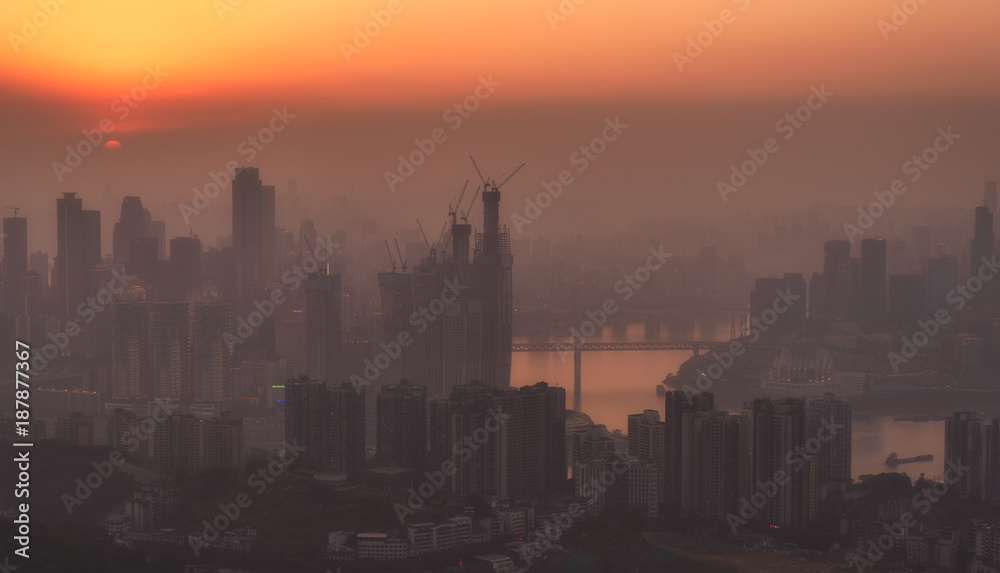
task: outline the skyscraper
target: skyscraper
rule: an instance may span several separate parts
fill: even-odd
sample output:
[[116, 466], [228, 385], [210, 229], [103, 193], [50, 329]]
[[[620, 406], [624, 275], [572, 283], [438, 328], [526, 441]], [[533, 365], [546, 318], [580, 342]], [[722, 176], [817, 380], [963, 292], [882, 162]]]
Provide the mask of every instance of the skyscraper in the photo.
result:
[[133, 239], [150, 236], [150, 224], [151, 216], [149, 211], [143, 207], [140, 196], [124, 196], [122, 202], [119, 221], [113, 226], [113, 257], [115, 262], [128, 264], [131, 260]]
[[926, 309], [932, 312], [945, 307], [948, 303], [946, 299], [948, 293], [954, 289], [958, 281], [958, 262], [956, 257], [942, 254], [935, 258], [928, 259], [927, 268], [925, 272], [926, 284], [925, 288], [926, 302]]
[[482, 380], [486, 385], [509, 388], [511, 363], [513, 302], [512, 270], [513, 258], [510, 251], [510, 237], [506, 227], [501, 228], [499, 222], [500, 191], [497, 185], [492, 184], [482, 192], [484, 215], [484, 233], [477, 233], [474, 260], [482, 303]]
[[[432, 400], [429, 407], [430, 464], [434, 467], [441, 467], [446, 463], [454, 464], [455, 474], [446, 477], [447, 481], [443, 489], [462, 495], [474, 494], [497, 495], [498, 490], [497, 477], [500, 471], [500, 459], [497, 417], [492, 415], [492, 399], [496, 389], [476, 383], [454, 387], [448, 398]], [[478, 428], [484, 428], [477, 439], [473, 437]]]
[[958, 482], [952, 485], [958, 493], [968, 495], [974, 499], [983, 499], [985, 487], [984, 478], [985, 471], [983, 455], [984, 423], [978, 412], [957, 412], [945, 420], [945, 461], [955, 465], [969, 468], [960, 474]]
[[994, 216], [994, 225], [993, 230], [995, 236], [998, 233], [997, 224], [998, 205], [998, 182], [994, 181], [989, 181], [985, 183], [984, 198], [984, 204]]
[[238, 299], [241, 304], [249, 304], [261, 295], [265, 285], [274, 278], [275, 251], [276, 247], [275, 234], [275, 191], [273, 186], [264, 186], [259, 177], [259, 169], [251, 167], [241, 167], [236, 169], [232, 185], [232, 210], [233, 246], [239, 259], [239, 277]]
[[230, 412], [222, 412], [220, 417], [204, 421], [204, 456], [206, 469], [221, 469], [237, 471], [243, 471], [245, 463], [245, 436], [243, 420], [232, 418]]
[[100, 211], [83, 210], [83, 201], [73, 193], [64, 193], [62, 198], [57, 198], [57, 235], [58, 249], [55, 261], [56, 297], [57, 307], [63, 316], [70, 316], [87, 295], [88, 273], [90, 268], [100, 263], [101, 253], [100, 230]]
[[425, 387], [410, 384], [405, 379], [398, 384], [383, 386], [377, 397], [377, 444], [376, 457], [378, 465], [382, 467], [401, 467], [414, 469], [415, 475], [420, 475], [425, 470], [427, 446], [427, 396]]
[[995, 213], [991, 212], [987, 205], [975, 207], [974, 236], [971, 242], [970, 251], [970, 275], [976, 275], [979, 269], [983, 265], [982, 258], [989, 259], [996, 253], [996, 247], [994, 231], [994, 219]]
[[197, 235], [174, 237], [170, 242], [170, 257], [171, 293], [175, 298], [183, 300], [188, 291], [202, 288], [202, 244]]
[[791, 526], [802, 526], [814, 517], [816, 489], [815, 478], [815, 460], [804, 460], [805, 467], [789, 469], [787, 460], [789, 452], [804, 451], [806, 428], [805, 404], [802, 400], [790, 398], [773, 401], [767, 397], [753, 400], [751, 425], [753, 461], [752, 484], [774, 481], [776, 473], [780, 471], [788, 476], [788, 481], [765, 506], [758, 510], [757, 520], [766, 525]]
[[365, 443], [366, 393], [364, 389], [356, 390], [353, 384], [345, 381], [338, 385], [329, 385], [329, 400], [331, 432], [329, 469], [345, 475], [349, 480], [356, 481], [364, 471], [366, 454]]
[[304, 449], [297, 462], [301, 467], [317, 471], [330, 471], [345, 474], [349, 480], [355, 480], [365, 471], [365, 392], [356, 392], [351, 384], [330, 385], [320, 380], [311, 380], [306, 374], [285, 384], [285, 441]]
[[926, 316], [927, 312], [933, 312], [936, 308], [926, 306], [927, 298], [925, 290], [928, 281], [924, 275], [910, 274], [895, 274], [889, 276], [889, 290], [887, 315], [889, 324], [896, 326], [911, 326], [918, 320]]
[[153, 398], [174, 399], [192, 398], [190, 379], [190, 353], [188, 304], [184, 302], [157, 302], [152, 304], [151, 321], [150, 319], [152, 352]]
[[861, 318], [861, 322], [866, 328], [873, 329], [883, 326], [887, 309], [886, 304], [887, 259], [886, 240], [878, 238], [873, 239], [862, 239], [861, 244]]
[[849, 273], [850, 269], [850, 245], [848, 241], [837, 240], [826, 242], [824, 246], [824, 262], [823, 311], [825, 316], [832, 318], [844, 318], [848, 309], [848, 300], [850, 289]]
[[147, 236], [133, 238], [129, 248], [128, 263], [127, 267], [130, 273], [137, 275], [142, 281], [151, 287], [158, 287], [160, 277], [160, 267], [159, 250], [157, 239]]
[[[852, 407], [849, 401], [835, 398], [834, 394], [828, 392], [821, 397], [810, 398], [807, 402], [806, 436], [810, 438], [826, 435], [830, 436], [829, 440], [821, 444], [821, 448], [817, 455], [817, 475], [820, 486], [833, 482], [850, 483], [852, 476], [851, 468], [852, 452]], [[824, 426], [829, 429], [823, 431]]]
[[[383, 272], [378, 274], [377, 280], [380, 292], [381, 307], [376, 327], [376, 342], [381, 345], [389, 345], [398, 344], [399, 335], [410, 330], [408, 319], [415, 312], [414, 299], [415, 279], [412, 273]], [[412, 346], [400, 349], [401, 355], [390, 363], [388, 367], [382, 371], [372, 390], [378, 392], [382, 385], [398, 384], [402, 379], [417, 380], [416, 364], [417, 358]]]
[[11, 313], [23, 313], [24, 305], [21, 297], [24, 292], [24, 277], [28, 269], [27, 218], [15, 216], [3, 218], [3, 231], [4, 235], [3, 244], [3, 307]]
[[728, 513], [739, 514], [740, 499], [749, 498], [750, 491], [751, 457], [749, 427], [749, 416], [745, 413], [731, 415], [725, 412], [712, 410], [693, 413], [690, 418], [690, 436], [685, 438], [691, 445], [685, 448], [682, 465], [692, 467], [691, 478], [682, 484], [681, 511], [707, 517], [722, 518]]
[[662, 499], [665, 483], [665, 473], [666, 467], [664, 458], [665, 448], [664, 440], [665, 434], [665, 424], [661, 422], [658, 410], [646, 410], [641, 414], [633, 414], [628, 416], [628, 451], [630, 455], [640, 459], [649, 461], [657, 470], [658, 490]]
[[151, 454], [153, 470], [161, 475], [173, 477], [178, 474], [194, 474], [204, 469], [206, 458], [201, 454], [204, 441], [204, 428], [200, 420], [191, 415], [175, 412], [156, 424], [151, 439]]
[[[476, 269], [469, 261], [471, 226], [453, 219], [451, 226], [452, 244], [451, 259], [438, 266], [439, 278], [446, 277], [457, 285], [461, 285], [464, 290], [454, 294], [455, 300], [447, 304], [441, 320], [442, 376], [441, 395], [448, 395], [453, 387], [475, 380], [484, 380], [488, 375], [484, 369], [484, 320], [482, 297], [482, 284], [477, 280]], [[441, 288], [436, 295], [440, 296]]]
[[191, 348], [191, 368], [190, 375], [192, 388], [195, 399], [200, 401], [221, 402], [232, 398], [231, 368], [232, 358], [230, 349], [223, 336], [229, 331], [230, 319], [230, 306], [223, 302], [199, 302], [192, 305], [190, 338]]
[[714, 410], [714, 394], [710, 393], [689, 394], [684, 391], [666, 392], [665, 399], [664, 432], [664, 463], [665, 469], [663, 501], [671, 507], [680, 507], [683, 485], [686, 480], [689, 484], [693, 477], [693, 468], [682, 463], [685, 456], [685, 448], [690, 449], [691, 422], [692, 414]]
[[339, 275], [314, 274], [306, 278], [304, 284], [306, 307], [304, 318], [305, 325], [306, 359], [305, 372], [310, 379], [323, 381], [330, 384], [337, 382], [337, 371], [343, 338], [340, 313], [341, 284]]
[[329, 447], [331, 422], [330, 413], [329, 393], [323, 381], [309, 379], [305, 374], [286, 383], [285, 388], [285, 439], [289, 444], [304, 449], [296, 462], [300, 467], [316, 470], [329, 469]]
[[449, 398], [431, 401], [430, 412], [431, 463], [435, 468], [446, 462], [454, 464], [457, 473], [449, 477], [445, 488], [460, 494], [477, 494], [521, 498], [531, 498], [560, 491], [566, 483], [565, 389], [541, 383], [516, 389], [502, 389], [477, 383], [457, 386], [452, 391]]
[[144, 300], [133, 298], [114, 302], [111, 307], [112, 329], [111, 363], [112, 391], [115, 398], [131, 399], [152, 397], [153, 387], [149, 304]]

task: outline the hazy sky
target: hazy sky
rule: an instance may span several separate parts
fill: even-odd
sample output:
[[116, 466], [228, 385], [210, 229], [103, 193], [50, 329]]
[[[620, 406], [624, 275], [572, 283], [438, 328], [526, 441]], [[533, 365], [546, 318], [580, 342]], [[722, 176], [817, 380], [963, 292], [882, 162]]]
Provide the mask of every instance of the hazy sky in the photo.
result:
[[[283, 192], [289, 179], [297, 179], [306, 204], [327, 208], [323, 194], [348, 193], [382, 206], [377, 216], [400, 220], [440, 214], [465, 179], [476, 177], [466, 158], [471, 152], [494, 176], [524, 161], [529, 165], [504, 191], [505, 218], [564, 168], [575, 173], [571, 189], [530, 230], [534, 232], [680, 212], [771, 208], [817, 201], [860, 203], [900, 175], [901, 164], [933, 143], [937, 128], [951, 125], [961, 136], [906, 199], [915, 205], [979, 200], [984, 180], [1000, 178], [1000, 5], [994, 0], [812, 0], [808, 2], [751, 0], [591, 0], [421, 1], [127, 0], [50, 1], [59, 11], [47, 17], [36, 0], [6, 1], [0, 24], [8, 43], [0, 51], [3, 168], [0, 180], [6, 200], [20, 203], [31, 221], [32, 248], [51, 249], [56, 196], [63, 191], [79, 191], [90, 206], [101, 207], [103, 186], [111, 182], [116, 203], [122, 194], [137, 194], [178, 235], [184, 223], [176, 207], [232, 160], [261, 167], [263, 179]], [[781, 147], [739, 193], [723, 204], [715, 187], [750, 148], [776, 135], [776, 121], [806, 102], [813, 85], [834, 93]], [[121, 151], [96, 150], [71, 172], [57, 176], [52, 166], [106, 118]], [[448, 139], [391, 195], [384, 175], [438, 127]], [[573, 152], [602, 133], [607, 117], [629, 125], [584, 172], [571, 159]], [[238, 148], [243, 140], [268, 125], [275, 106], [297, 116], [252, 158]], [[208, 236], [228, 232], [228, 192], [192, 223]], [[496, 85], [459, 126], [444, 111], [473, 94], [484, 76]], [[125, 108], [121, 97], [146, 82], [146, 98]], [[367, 45], [358, 44], [356, 28], [380, 29]], [[118, 216], [116, 204], [102, 216], [107, 229]], [[396, 11], [385, 26], [372, 25], [374, 11], [386, 17]], [[706, 46], [684, 53], [698, 33]], [[689, 58], [679, 71], [677, 52]]]

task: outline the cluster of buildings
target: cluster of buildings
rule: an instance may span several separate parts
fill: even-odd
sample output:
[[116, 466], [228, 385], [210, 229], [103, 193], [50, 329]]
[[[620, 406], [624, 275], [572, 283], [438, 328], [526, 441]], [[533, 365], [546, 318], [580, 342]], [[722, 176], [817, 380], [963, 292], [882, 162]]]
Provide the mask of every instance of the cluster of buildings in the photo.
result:
[[[764, 378], [762, 388], [771, 394], [798, 395], [828, 391], [843, 395], [854, 395], [872, 391], [902, 391], [952, 388], [979, 390], [997, 389], [996, 369], [1000, 366], [1000, 281], [994, 281], [993, 258], [997, 255], [996, 224], [997, 185], [987, 183], [984, 204], [975, 208], [973, 237], [969, 246], [967, 266], [954, 255], [946, 254], [943, 242], [933, 246], [928, 225], [914, 227], [916, 248], [905, 241], [870, 238], [825, 241], [823, 252], [823, 271], [807, 279], [801, 274], [789, 273], [780, 278], [757, 278], [750, 297], [750, 317], [766, 317], [778, 291], [790, 293], [797, 299], [788, 312], [775, 315], [773, 329], [793, 330], [823, 339], [825, 348], [801, 341], [787, 346]], [[860, 243], [859, 257], [852, 257], [853, 242]], [[919, 255], [925, 257], [919, 265], [912, 262]], [[832, 349], [838, 351], [836, 369]], [[864, 355], [878, 359], [865, 363]]]
[[383, 386], [376, 397], [376, 446], [373, 460], [366, 464], [366, 391], [346, 382], [337, 387], [303, 376], [285, 386], [285, 441], [306, 449], [298, 461], [299, 467], [320, 473], [339, 474], [348, 480], [389, 491], [402, 491], [432, 479], [436, 491], [446, 491], [459, 495], [474, 494], [532, 499], [561, 491], [566, 483], [565, 390], [542, 382], [519, 388], [499, 388], [476, 382], [454, 386], [448, 398], [428, 400], [426, 388], [404, 380], [399, 384]]
[[[593, 508], [599, 511], [639, 506], [652, 516], [660, 502], [687, 515], [724, 519], [729, 515], [746, 516], [745, 505], [761, 490], [768, 502], [755, 509], [752, 519], [762, 524], [778, 526], [803, 526], [815, 518], [818, 504], [834, 491], [844, 492], [851, 479], [851, 405], [829, 394], [811, 399], [786, 398], [777, 400], [758, 398], [735, 414], [715, 410], [713, 393], [689, 394], [680, 390], [666, 393], [664, 417], [654, 409], [628, 417], [628, 456], [612, 452], [608, 437], [583, 429], [574, 449], [574, 457], [583, 457], [573, 465], [577, 496], [591, 499]], [[770, 494], [769, 482], [780, 483]], [[576, 448], [590, 453], [585, 457]]]
[[228, 412], [224, 412], [218, 417], [204, 419], [191, 414], [171, 413], [160, 410], [148, 416], [137, 416], [134, 410], [115, 409], [107, 425], [107, 443], [111, 448], [125, 452], [138, 463], [164, 477], [172, 478], [178, 475], [190, 475], [209, 470], [226, 470], [238, 472], [244, 471], [246, 450], [244, 420], [232, 418]]
[[[230, 411], [242, 416], [264, 417], [281, 412], [285, 382], [301, 375], [333, 385], [355, 378], [371, 385], [366, 404], [369, 446], [374, 446], [375, 397], [382, 385], [406, 380], [426, 388], [429, 399], [448, 398], [453, 387], [474, 380], [493, 388], [510, 386], [513, 298], [512, 259], [508, 229], [500, 224], [500, 186], [487, 178], [472, 200], [482, 197], [483, 231], [474, 234], [467, 218], [474, 204], [461, 205], [461, 195], [438, 239], [421, 251], [409, 244], [405, 255], [397, 246], [400, 268], [391, 251], [392, 271], [374, 273], [355, 270], [375, 261], [352, 260], [342, 252], [348, 237], [341, 231], [323, 240], [310, 219], [301, 221], [300, 238], [276, 225], [275, 187], [263, 183], [256, 168], [236, 168], [232, 181], [232, 235], [207, 248], [196, 234], [167, 239], [163, 221], [155, 219], [138, 196], [125, 196], [114, 227], [111, 254], [105, 256], [101, 241], [101, 211], [84, 208], [83, 199], [70, 192], [57, 199], [58, 250], [52, 268], [46, 253], [28, 254], [26, 217], [6, 217], [0, 315], [0, 337], [30, 341], [41, 409], [51, 415], [110, 415], [115, 408], [142, 410], [149, 400], [169, 400], [186, 413]], [[420, 262], [406, 266], [408, 256]]]

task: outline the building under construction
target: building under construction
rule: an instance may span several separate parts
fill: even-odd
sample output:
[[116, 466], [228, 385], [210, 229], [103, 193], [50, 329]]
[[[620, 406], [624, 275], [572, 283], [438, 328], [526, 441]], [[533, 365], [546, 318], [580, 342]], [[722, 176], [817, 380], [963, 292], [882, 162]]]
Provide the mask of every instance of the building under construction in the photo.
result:
[[[395, 273], [395, 260], [392, 277], [380, 272], [379, 282], [382, 292], [381, 340], [388, 344], [399, 331], [395, 327], [409, 328], [414, 343], [404, 350], [404, 355], [385, 383], [397, 383], [396, 377], [426, 386], [429, 399], [448, 397], [452, 388], [478, 380], [484, 385], [505, 388], [510, 386], [513, 301], [512, 282], [512, 260], [508, 230], [499, 223], [500, 188], [519, 171], [519, 167], [499, 183], [482, 176], [483, 187], [478, 189], [463, 215], [461, 209], [468, 183], [453, 205], [449, 206], [450, 221], [446, 222], [438, 240], [432, 244], [424, 234], [430, 255], [417, 265], [412, 275]], [[484, 220], [483, 231], [475, 234], [475, 249], [471, 250], [472, 228], [467, 217], [482, 190]], [[404, 303], [411, 284], [413, 289], [412, 308]]]

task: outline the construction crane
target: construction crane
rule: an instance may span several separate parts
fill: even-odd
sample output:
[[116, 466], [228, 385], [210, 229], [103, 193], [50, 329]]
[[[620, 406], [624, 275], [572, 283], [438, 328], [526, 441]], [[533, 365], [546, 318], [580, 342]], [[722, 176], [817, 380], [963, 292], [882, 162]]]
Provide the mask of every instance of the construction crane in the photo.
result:
[[479, 192], [481, 188], [477, 185], [476, 191], [468, 208], [465, 212], [462, 217], [464, 223], [468, 223], [468, 216], [478, 197]]
[[439, 235], [437, 243], [435, 243], [435, 251], [439, 245], [443, 253], [445, 250], [445, 243], [443, 242], [445, 239], [445, 235], [448, 229], [448, 223], [446, 220], [443, 225], [441, 233]]
[[18, 215], [18, 212], [21, 208], [15, 205], [16, 206], [8, 206], [4, 208], [11, 209], [14, 211], [14, 215], [15, 219]]
[[392, 271], [394, 274], [396, 271], [396, 263], [394, 259], [391, 251], [388, 244], [387, 240], [385, 240], [385, 243], [386, 249], [390, 259]]
[[525, 163], [523, 163], [519, 166], [508, 176], [498, 185], [495, 185], [493, 189], [494, 191], [498, 191], [502, 187], [520, 171], [525, 165]]
[[472, 155], [470, 155], [470, 159], [472, 162], [479, 176], [483, 183], [485, 189], [489, 189], [489, 184], [487, 180], [483, 175], [481, 171], [475, 161]]
[[429, 257], [434, 258], [436, 253], [434, 248], [429, 241], [423, 229], [419, 219], [417, 221], [418, 227], [423, 238], [429, 250]]
[[399, 260], [400, 258], [402, 272], [405, 273], [407, 269], [406, 260], [403, 256], [399, 247], [398, 242], [394, 237], [394, 242]]
[[484, 185], [484, 189], [488, 191], [491, 189], [495, 192], [497, 191], [519, 172], [526, 164], [523, 163], [515, 169], [499, 184], [486, 178], [482, 173], [471, 154], [470, 156], [473, 164]]
[[448, 214], [451, 218], [453, 224], [457, 223], [456, 215], [461, 206], [461, 202], [466, 192], [469, 181], [470, 180], [466, 180], [462, 190], [457, 199], [453, 208], [451, 204], [449, 204], [449, 210]]
[[[315, 256], [315, 252], [307, 235], [303, 232], [303, 237], [309, 249], [310, 256]], [[325, 274], [328, 269], [320, 266], [317, 272], [319, 274]]]

